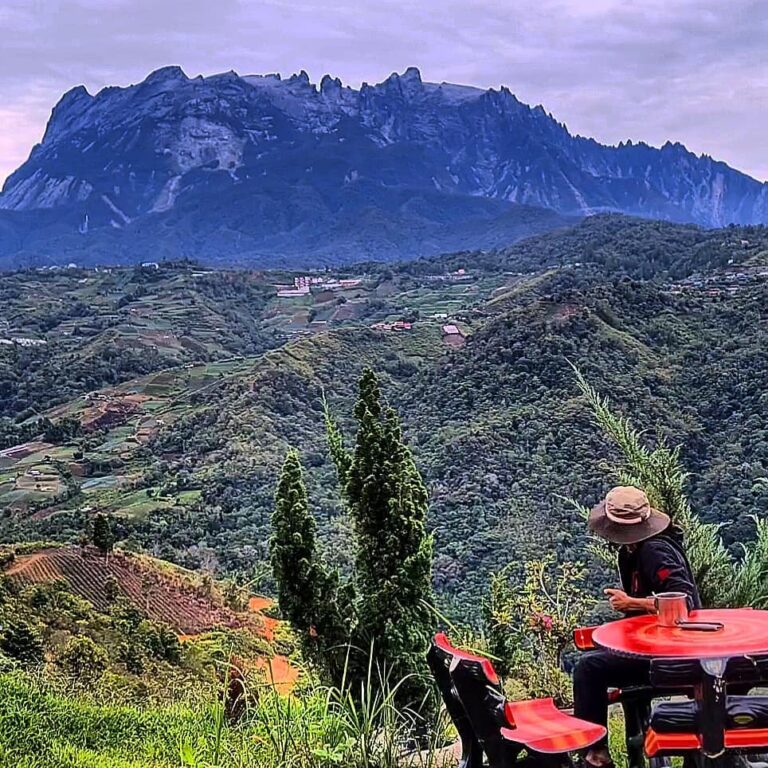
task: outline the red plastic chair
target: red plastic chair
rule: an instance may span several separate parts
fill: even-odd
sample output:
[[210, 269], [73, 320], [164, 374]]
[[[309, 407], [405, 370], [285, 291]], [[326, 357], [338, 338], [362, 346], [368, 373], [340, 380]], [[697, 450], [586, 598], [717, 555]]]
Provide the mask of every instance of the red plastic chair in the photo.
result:
[[[466, 727], [467, 721], [471, 727], [473, 737], [487, 756], [489, 768], [509, 768], [517, 762], [520, 754], [526, 749], [529, 753], [527, 761], [544, 765], [554, 765], [555, 761], [546, 757], [586, 748], [605, 736], [606, 731], [604, 727], [578, 719], [556, 708], [552, 699], [542, 699], [513, 702], [507, 701], [502, 691], [500, 681], [490, 661], [484, 657], [466, 652], [452, 646], [444, 634], [438, 634], [433, 641], [434, 654], [450, 655], [449, 675], [451, 683], [451, 693], [461, 705], [461, 714], [466, 715], [466, 723], [460, 716], [457, 729]], [[471, 752], [462, 736], [463, 753], [471, 758], [469, 765], [473, 765]], [[456, 718], [446, 703], [449, 712], [456, 723]], [[437, 680], [442, 692], [445, 688]]]

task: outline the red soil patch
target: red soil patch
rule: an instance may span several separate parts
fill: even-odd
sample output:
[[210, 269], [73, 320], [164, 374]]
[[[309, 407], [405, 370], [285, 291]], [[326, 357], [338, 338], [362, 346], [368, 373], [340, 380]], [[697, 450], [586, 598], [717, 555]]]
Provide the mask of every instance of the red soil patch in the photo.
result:
[[267, 598], [258, 596], [254, 596], [250, 598], [248, 605], [248, 609], [253, 612], [261, 612], [272, 607], [273, 601]]
[[62, 579], [66, 581], [73, 592], [92, 603], [98, 610], [106, 611], [110, 606], [105, 587], [109, 575], [116, 579], [120, 592], [139, 610], [151, 619], [171, 626], [180, 634], [193, 634], [219, 627], [235, 628], [252, 624], [247, 619], [211, 599], [197, 586], [178, 575], [161, 571], [126, 553], [113, 553], [107, 560], [90, 547], [83, 555], [78, 547], [50, 548], [30, 555], [18, 557], [4, 573], [22, 587]]
[[128, 418], [139, 410], [141, 405], [152, 398], [142, 394], [126, 394], [115, 391], [103, 392], [94, 403], [84, 410], [81, 416], [81, 422], [85, 431], [117, 426], [124, 423]]
[[270, 643], [274, 641], [275, 633], [279, 622], [272, 618], [261, 615], [263, 611], [267, 610], [273, 605], [273, 601], [267, 598], [255, 596], [250, 598], [248, 605], [249, 611], [258, 615], [258, 619], [263, 627], [263, 635]]
[[257, 660], [256, 668], [264, 672], [268, 684], [273, 685], [279, 693], [288, 694], [292, 691], [299, 677], [300, 672], [296, 667], [292, 666], [287, 658], [283, 656], [277, 655], [270, 659], [265, 658]]

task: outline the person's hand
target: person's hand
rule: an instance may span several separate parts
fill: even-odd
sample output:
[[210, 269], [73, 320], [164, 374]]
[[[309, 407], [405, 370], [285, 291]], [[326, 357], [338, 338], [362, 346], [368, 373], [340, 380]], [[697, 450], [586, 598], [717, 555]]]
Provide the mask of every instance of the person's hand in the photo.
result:
[[607, 588], [603, 591], [608, 597], [609, 603], [614, 610], [624, 613], [626, 613], [637, 609], [636, 602], [633, 598], [627, 595], [623, 590]]

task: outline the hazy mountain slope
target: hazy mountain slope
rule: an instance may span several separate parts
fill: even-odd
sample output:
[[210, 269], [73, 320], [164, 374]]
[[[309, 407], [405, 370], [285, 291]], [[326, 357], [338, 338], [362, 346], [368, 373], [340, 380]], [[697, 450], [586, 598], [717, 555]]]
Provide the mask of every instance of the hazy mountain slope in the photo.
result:
[[[560, 236], [567, 264], [527, 275], [510, 274], [508, 261], [500, 288], [459, 313], [471, 334], [463, 347], [449, 348], [441, 339], [441, 323], [425, 312], [410, 332], [373, 330], [359, 321], [304, 337], [275, 350], [212, 370], [179, 368], [143, 377], [101, 395], [116, 408], [121, 398], [137, 404], [94, 429], [92, 414], [103, 398], [78, 399], [49, 413], [55, 421], [65, 415], [83, 422], [83, 434], [20, 447], [4, 452], [0, 488], [17, 508], [3, 520], [0, 537], [76, 539], [82, 526], [78, 509], [84, 504], [114, 512], [133, 543], [190, 566], [217, 562], [222, 568], [251, 569], [264, 560], [276, 476], [288, 445], [299, 447], [307, 469], [307, 486], [327, 547], [343, 564], [349, 552], [348, 519], [341, 513], [334, 469], [327, 456], [322, 410], [323, 391], [349, 432], [356, 377], [366, 363], [381, 372], [385, 395], [397, 407], [431, 492], [431, 519], [437, 540], [436, 583], [442, 594], [457, 597], [465, 610], [486, 588], [488, 574], [508, 562], [540, 555], [554, 547], [573, 558], [583, 557], [583, 525], [561, 497], [569, 494], [587, 502], [598, 497], [611, 482], [601, 463], [611, 452], [577, 395], [569, 360], [585, 371], [591, 381], [655, 440], [656, 428], [682, 445], [696, 509], [706, 519], [733, 522], [723, 533], [728, 543], [747, 539], [753, 532], [752, 514], [761, 513], [766, 501], [765, 467], [768, 460], [768, 424], [763, 403], [768, 380], [765, 321], [758, 309], [766, 302], [766, 268], [744, 266], [762, 258], [766, 244], [756, 238], [744, 247], [746, 230], [708, 232], [672, 225], [600, 216]], [[74, 475], [55, 499], [45, 493], [52, 471], [44, 456]], [[569, 263], [602, 230], [605, 248], [595, 253], [596, 267]], [[403, 292], [414, 300], [417, 280], [406, 278], [419, 264], [378, 268], [383, 272], [404, 271]], [[678, 282], [678, 275], [721, 266], [725, 268]], [[517, 255], [524, 260], [544, 245], [536, 239]], [[648, 272], [656, 278], [643, 284], [627, 277]], [[23, 491], [32, 498], [25, 508], [18, 497]]]
[[[54, 109], [42, 142], [4, 185], [0, 204], [7, 212], [0, 223], [0, 266], [64, 259], [125, 261], [183, 255], [230, 263], [336, 262], [374, 258], [412, 257], [468, 247], [491, 248], [563, 224], [555, 213], [576, 216], [610, 210], [711, 226], [768, 221], [768, 187], [706, 156], [696, 157], [678, 144], [655, 149], [643, 144], [607, 147], [571, 134], [540, 107], [530, 109], [505, 88], [498, 91], [424, 83], [414, 68], [374, 86], [353, 90], [326, 76], [318, 89], [304, 73], [282, 81], [278, 76], [239, 76], [234, 73], [190, 79], [178, 68], [168, 67], [127, 88], [106, 88], [93, 97], [82, 86], [67, 93]], [[518, 208], [519, 204], [548, 208], [550, 213]]]

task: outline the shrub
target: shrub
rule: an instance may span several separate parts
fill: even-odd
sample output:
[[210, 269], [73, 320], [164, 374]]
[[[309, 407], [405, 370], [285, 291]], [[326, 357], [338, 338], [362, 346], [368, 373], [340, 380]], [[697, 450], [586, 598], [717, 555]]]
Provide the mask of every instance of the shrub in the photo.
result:
[[511, 566], [492, 577], [490, 592], [484, 608], [490, 654], [496, 658], [499, 672], [507, 676], [515, 698], [534, 698], [552, 695], [560, 705], [570, 705], [572, 700], [570, 678], [562, 669], [563, 654], [572, 644], [573, 630], [581, 624], [594, 602], [586, 588], [586, 569], [575, 563], [556, 563], [554, 556], [543, 560], [527, 562], [520, 573], [514, 573], [515, 567]]
[[181, 648], [177, 635], [164, 625], [155, 624], [148, 620], [142, 620], [137, 628], [135, 638], [136, 643], [146, 654], [155, 658], [173, 663], [179, 663], [181, 656]]
[[88, 636], [78, 636], [69, 639], [63, 648], [57, 655], [55, 661], [57, 665], [70, 675], [79, 679], [94, 680], [102, 676], [108, 666], [108, 657], [104, 649]]
[[44, 649], [38, 632], [23, 620], [15, 620], [8, 623], [0, 640], [0, 650], [7, 655], [25, 664], [38, 664], [44, 662]]

